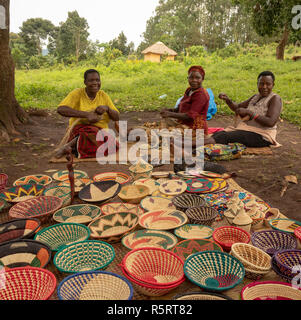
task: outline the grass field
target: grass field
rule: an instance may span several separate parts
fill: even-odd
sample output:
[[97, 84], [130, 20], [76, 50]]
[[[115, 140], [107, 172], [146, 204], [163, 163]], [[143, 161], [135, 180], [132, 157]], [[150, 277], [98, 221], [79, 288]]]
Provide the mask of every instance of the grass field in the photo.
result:
[[[185, 57], [182, 61], [155, 63], [140, 61], [114, 61], [107, 67], [100, 64], [96, 66], [88, 63], [77, 66], [66, 67], [60, 66], [49, 69], [25, 70], [16, 70], [16, 96], [20, 104], [25, 108], [38, 108], [55, 109], [62, 99], [73, 89], [84, 86], [83, 81], [83, 72], [89, 68], [96, 68], [101, 73], [102, 89], [109, 94], [116, 106], [122, 111], [158, 110], [164, 107], [173, 107], [178, 99], [184, 92], [188, 85], [187, 80], [187, 69], [194, 64], [199, 64], [203, 66], [206, 72], [205, 80], [202, 85], [207, 88], [211, 88], [215, 96], [219, 114], [230, 114], [229, 108], [216, 97], [221, 92], [227, 93], [232, 100], [239, 102], [245, 100], [257, 91], [257, 76], [261, 71], [270, 70], [275, 74], [276, 78], [274, 91], [282, 97], [284, 104], [282, 118], [296, 124], [301, 128], [301, 88], [300, 84], [301, 76], [301, 61], [294, 62], [290, 59], [294, 55], [301, 55], [301, 48], [288, 47], [284, 61], [278, 61], [275, 57], [275, 47], [253, 48], [239, 52], [234, 56], [224, 58], [215, 53], [201, 57]], [[163, 94], [167, 95], [165, 99], [158, 99]]]

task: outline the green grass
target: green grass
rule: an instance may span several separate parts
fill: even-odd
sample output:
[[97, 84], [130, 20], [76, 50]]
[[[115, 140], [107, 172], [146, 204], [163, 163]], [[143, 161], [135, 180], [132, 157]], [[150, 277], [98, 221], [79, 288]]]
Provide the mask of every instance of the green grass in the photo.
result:
[[[274, 72], [276, 79], [274, 91], [282, 97], [284, 104], [282, 118], [301, 127], [301, 93], [300, 86], [301, 74], [300, 69], [301, 61], [295, 62], [290, 59], [294, 55], [301, 55], [301, 48], [288, 47], [284, 61], [276, 60], [274, 52], [275, 47], [268, 47], [258, 48], [254, 51], [241, 52], [235, 57], [222, 58], [215, 53], [201, 58], [186, 58], [182, 61], [155, 63], [140, 61], [115, 61], [108, 67], [99, 64], [96, 68], [101, 72], [102, 89], [109, 94], [113, 101], [120, 111], [149, 110], [158, 110], [164, 107], [173, 107], [178, 98], [182, 96], [188, 85], [187, 80], [187, 71], [190, 65], [201, 64], [206, 72], [204, 87], [212, 89], [215, 95], [219, 114], [231, 114], [229, 108], [216, 97], [221, 92], [227, 93], [232, 100], [239, 102], [245, 100], [257, 91], [256, 79], [258, 74], [264, 70], [270, 70]], [[62, 99], [73, 89], [84, 86], [83, 81], [83, 72], [92, 66], [88, 64], [78, 67], [61, 67], [49, 69], [27, 70], [16, 70], [16, 96], [20, 104], [25, 108], [36, 108], [55, 109]], [[163, 94], [168, 96], [164, 99], [158, 99]]]

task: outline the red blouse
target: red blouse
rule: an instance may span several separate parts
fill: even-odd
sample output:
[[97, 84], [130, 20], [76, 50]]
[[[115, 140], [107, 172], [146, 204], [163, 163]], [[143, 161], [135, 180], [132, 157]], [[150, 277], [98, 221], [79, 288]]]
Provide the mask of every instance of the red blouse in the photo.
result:
[[206, 119], [207, 117], [207, 113], [209, 106], [209, 102], [210, 98], [208, 93], [206, 89], [200, 88], [196, 90], [189, 96], [189, 93], [191, 89], [190, 86], [185, 92], [184, 96], [181, 101], [179, 105], [179, 113], [186, 113], [192, 120], [182, 120], [182, 123], [188, 126], [193, 129], [204, 129], [206, 135], [208, 133], [208, 127]]

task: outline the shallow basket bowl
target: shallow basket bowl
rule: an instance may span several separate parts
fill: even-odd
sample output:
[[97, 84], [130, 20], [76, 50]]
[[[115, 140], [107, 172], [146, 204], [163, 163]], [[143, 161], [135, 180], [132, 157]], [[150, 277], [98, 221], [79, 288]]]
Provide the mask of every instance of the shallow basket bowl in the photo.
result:
[[24, 239], [20, 240], [16, 240], [3, 243], [0, 246], [0, 265], [4, 266], [5, 269], [28, 266], [36, 267], [45, 268], [49, 262], [51, 258], [51, 249], [45, 244], [41, 242], [29, 239]]
[[146, 185], [142, 185], [136, 184], [138, 185], [127, 185], [122, 187], [118, 195], [119, 198], [126, 202], [134, 204], [139, 204], [142, 199], [149, 195], [149, 189]]
[[184, 211], [190, 208], [195, 207], [206, 206], [207, 202], [198, 195], [192, 194], [182, 194], [178, 196], [175, 196], [172, 200], [173, 204], [175, 205], [178, 210], [180, 210]]
[[290, 233], [293, 234], [295, 229], [301, 226], [301, 222], [292, 219], [276, 218], [278, 219], [273, 219], [269, 220], [269, 226], [276, 230], [277, 230]]
[[140, 293], [147, 296], [154, 297], [164, 296], [181, 285], [185, 280], [185, 278], [171, 285], [159, 285], [149, 284], [139, 281], [128, 274], [122, 266], [121, 268], [123, 273], [126, 278], [132, 283], [135, 290]]
[[65, 207], [60, 209], [53, 214], [53, 220], [59, 223], [64, 223], [64, 222], [87, 224], [97, 218], [101, 215], [101, 211], [99, 207], [95, 205], [85, 204], [77, 204], [68, 206]]
[[90, 235], [90, 231], [88, 227], [82, 224], [72, 223], [62, 223], [54, 225], [44, 228], [37, 233], [34, 238], [36, 240], [42, 242], [46, 244], [50, 247], [52, 251], [57, 251], [64, 246], [77, 242], [87, 240]]
[[210, 226], [212, 225], [218, 215], [218, 212], [214, 209], [210, 207], [204, 206], [202, 207], [196, 207], [190, 208], [185, 211], [185, 213], [189, 219], [190, 223], [193, 224], [198, 224]]
[[121, 212], [113, 214], [105, 215], [98, 218], [91, 222], [88, 226], [91, 231], [91, 238], [98, 239], [111, 243], [119, 242], [123, 236], [132, 231], [138, 224], [138, 217], [136, 214], [128, 212]]
[[6, 282], [4, 287], [0, 291], [0, 300], [48, 300], [52, 295], [56, 287], [57, 282], [55, 277], [53, 273], [45, 269], [34, 267], [20, 267], [10, 269], [5, 272], [5, 276]]
[[58, 270], [65, 273], [75, 273], [83, 271], [91, 271], [95, 270], [104, 269], [114, 260], [115, 256], [115, 251], [113, 247], [108, 243], [102, 241], [90, 240], [85, 240], [68, 245], [61, 248], [55, 255], [53, 261]]
[[0, 244], [7, 241], [26, 239], [32, 238], [39, 229], [41, 224], [40, 220], [32, 218], [27, 218], [29, 219], [16, 219], [8, 221], [4, 223], [0, 224]]
[[105, 271], [88, 271], [84, 272], [80, 272], [69, 276], [62, 280], [57, 288], [57, 292], [59, 300], [132, 300], [133, 294], [133, 288], [130, 282], [126, 278], [114, 273]]
[[8, 202], [14, 202], [12, 203], [22, 202], [29, 199], [43, 195], [45, 188], [44, 186], [35, 184], [26, 184], [18, 186], [17, 186], [6, 189], [0, 191], [0, 197]]
[[27, 184], [37, 184], [45, 186], [49, 185], [52, 181], [52, 178], [49, 176], [41, 174], [37, 174], [39, 175], [28, 175], [20, 178], [16, 180], [13, 184], [13, 186], [17, 186]]
[[214, 241], [221, 245], [224, 250], [225, 251], [229, 252], [231, 249], [232, 244], [239, 242], [245, 243], [249, 243], [250, 241], [250, 234], [246, 231], [241, 228], [232, 226], [224, 226], [215, 229], [212, 236]]
[[125, 212], [130, 212], [138, 215], [139, 216], [144, 213], [144, 211], [139, 205], [135, 204], [126, 203], [120, 202], [112, 202], [104, 204], [100, 207], [102, 214], [106, 215], [114, 213]]
[[282, 282], [272, 281], [263, 281], [259, 282], [253, 282], [243, 287], [241, 291], [241, 299], [244, 300], [301, 300], [301, 292], [300, 288], [298, 289], [294, 288], [291, 284]]
[[216, 300], [220, 301], [223, 300], [234, 300], [226, 295], [209, 292], [188, 292], [190, 293], [179, 294], [172, 298], [174, 299], [171, 300], [211, 300], [209, 301]]
[[117, 182], [121, 184], [122, 185], [127, 183], [131, 180], [130, 176], [122, 172], [103, 172], [105, 173], [100, 173], [93, 176], [93, 181], [97, 182], [99, 181], [103, 181], [112, 180]]
[[47, 196], [54, 196], [60, 198], [62, 201], [62, 207], [64, 207], [70, 205], [71, 201], [71, 190], [70, 186], [54, 186], [56, 187], [52, 187], [45, 190], [44, 195]]
[[[296, 272], [294, 272], [294, 268], [301, 265], [301, 250], [293, 250], [289, 249], [287, 250], [283, 250], [279, 251], [274, 254], [274, 259], [277, 265], [280, 272], [286, 276], [291, 277], [293, 278], [296, 274]], [[298, 273], [300, 268], [298, 269]]]
[[274, 254], [279, 250], [290, 249], [297, 249], [297, 242], [296, 238], [292, 235], [288, 233], [276, 230], [265, 230], [263, 231], [254, 232], [251, 237], [251, 243], [255, 246], [272, 256]]
[[39, 196], [16, 204], [10, 208], [9, 213], [9, 217], [13, 219], [22, 218], [36, 218], [42, 221], [40, 222], [42, 223], [50, 218], [49, 217], [62, 206], [62, 199], [54, 196]]
[[213, 291], [222, 291], [230, 289], [238, 285], [243, 279], [245, 275], [244, 266], [238, 259], [227, 253], [218, 251], [202, 251], [204, 252], [199, 252], [192, 255], [185, 261], [184, 268], [184, 272], [187, 278], [193, 283], [206, 290]]
[[126, 254], [122, 260], [121, 265], [129, 276], [145, 284], [164, 286], [169, 286], [179, 282], [184, 278], [183, 265], [183, 261], [175, 254], [167, 250], [159, 248], [148, 248], [147, 247], [133, 250]]

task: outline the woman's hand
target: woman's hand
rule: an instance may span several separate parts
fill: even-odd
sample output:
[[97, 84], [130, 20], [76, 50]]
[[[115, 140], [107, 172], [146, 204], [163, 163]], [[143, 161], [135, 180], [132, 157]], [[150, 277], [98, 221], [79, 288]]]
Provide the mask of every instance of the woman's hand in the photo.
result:
[[108, 106], [100, 105], [102, 106], [98, 106], [95, 110], [96, 113], [100, 115], [101, 115], [106, 112], [108, 112], [109, 107]]
[[236, 114], [240, 116], [242, 118], [246, 117], [247, 116], [251, 117], [252, 116], [252, 112], [249, 110], [245, 108], [239, 108], [236, 110]]
[[166, 109], [163, 109], [160, 113], [161, 117], [166, 118], [170, 116], [171, 112]]
[[224, 93], [220, 93], [218, 97], [220, 97], [218, 98], [225, 101], [229, 101], [230, 100], [228, 96]]
[[92, 111], [93, 112], [88, 112], [86, 116], [87, 120], [91, 123], [95, 123], [99, 121], [100, 121], [101, 117], [96, 112]]

